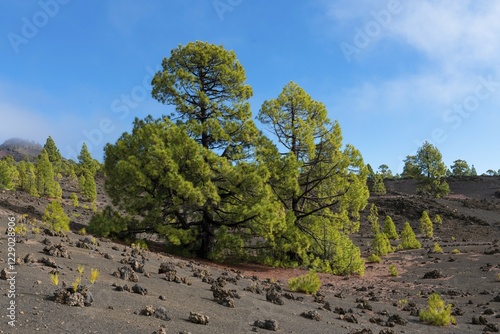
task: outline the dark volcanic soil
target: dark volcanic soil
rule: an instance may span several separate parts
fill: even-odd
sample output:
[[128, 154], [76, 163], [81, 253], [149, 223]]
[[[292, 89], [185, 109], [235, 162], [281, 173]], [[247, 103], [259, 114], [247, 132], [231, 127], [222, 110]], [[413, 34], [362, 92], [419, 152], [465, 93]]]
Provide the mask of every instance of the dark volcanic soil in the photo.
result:
[[[500, 271], [500, 200], [494, 193], [500, 189], [500, 179], [496, 177], [480, 177], [469, 180], [450, 179], [451, 195], [437, 200], [415, 196], [414, 182], [406, 180], [388, 181], [388, 195], [370, 199], [378, 205], [381, 219], [390, 214], [400, 231], [405, 221], [410, 221], [416, 232], [421, 212], [426, 209], [432, 217], [439, 212], [443, 219], [442, 226], [436, 227], [434, 240], [426, 240], [418, 236], [424, 246], [420, 250], [396, 252], [384, 258], [381, 264], [367, 264], [365, 277], [343, 277], [321, 274], [322, 284], [320, 295], [312, 296], [289, 291], [286, 284], [287, 278], [307, 272], [300, 269], [286, 270], [246, 264], [229, 266], [193, 259], [184, 259], [167, 254], [136, 250], [107, 240], [98, 240], [98, 246], [84, 242], [85, 237], [74, 233], [87, 223], [92, 214], [90, 209], [71, 207], [65, 198], [66, 211], [71, 218], [73, 231], [65, 237], [29, 233], [16, 244], [16, 328], [7, 324], [8, 281], [0, 280], [0, 333], [153, 333], [165, 325], [165, 333], [235, 333], [270, 332], [255, 326], [257, 320], [276, 320], [281, 333], [475, 333], [494, 332], [500, 325], [500, 281], [497, 277]], [[0, 270], [8, 267], [8, 245], [5, 233], [9, 216], [14, 216], [20, 223], [23, 213], [40, 220], [47, 199], [33, 199], [21, 192], [0, 192]], [[69, 287], [78, 276], [78, 265], [85, 266], [81, 283], [89, 285], [88, 276], [92, 267], [100, 270], [100, 277], [89, 289], [95, 301], [89, 307], [71, 306], [56, 303], [52, 300], [56, 287], [51, 283], [50, 272], [56, 270], [60, 273], [59, 288], [64, 281]], [[436, 327], [421, 323], [418, 318], [418, 310], [426, 306], [428, 295], [435, 291], [452, 304], [457, 322], [456, 326]], [[213, 280], [226, 282], [222, 289], [233, 296], [234, 309], [216, 302], [210, 284]], [[365, 255], [369, 255], [370, 230], [368, 222], [363, 220], [360, 233], [353, 236]], [[138, 282], [126, 281], [112, 274], [122, 267], [135, 268]], [[282, 298], [283, 305], [273, 304], [266, 299], [266, 290], [272, 290], [274, 281], [282, 288], [275, 295]], [[195, 324], [190, 321], [190, 311], [210, 317], [207, 325]], [[69, 258], [49, 254], [49, 242], [67, 251]], [[444, 254], [428, 253], [436, 240], [443, 247]], [[98, 207], [110, 202], [104, 195], [100, 181]], [[387, 273], [390, 264], [396, 265], [399, 276], [394, 278]], [[64, 184], [64, 197], [69, 198], [72, 185]], [[319, 315], [319, 321], [301, 316], [309, 311], [312, 316]], [[166, 272], [158, 273], [162, 263], [169, 263]], [[146, 315], [155, 312], [158, 317], [168, 316], [169, 321]], [[48, 266], [54, 260], [56, 268]], [[28, 262], [23, 261], [29, 253]]]

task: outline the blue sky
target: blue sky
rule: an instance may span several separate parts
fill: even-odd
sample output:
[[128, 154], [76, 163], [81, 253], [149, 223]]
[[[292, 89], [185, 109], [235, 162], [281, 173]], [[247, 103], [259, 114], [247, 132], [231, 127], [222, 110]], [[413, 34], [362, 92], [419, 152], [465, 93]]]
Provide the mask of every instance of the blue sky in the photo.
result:
[[334, 0], [173, 0], [169, 1], [97, 0], [44, 0], [34, 1], [2, 0], [0, 6], [0, 142], [12, 137], [20, 137], [44, 143], [48, 135], [52, 136], [65, 157], [75, 158], [85, 140], [95, 158], [102, 159], [104, 144], [113, 143], [123, 132], [131, 130], [134, 117], [159, 116], [170, 113], [171, 108], [152, 99], [150, 94], [152, 73], [157, 71], [162, 60], [178, 45], [198, 40], [219, 44], [235, 52], [246, 71], [248, 83], [253, 87], [254, 95], [250, 101], [255, 116], [263, 101], [276, 97], [288, 81], [295, 81], [315, 99], [326, 104], [331, 119], [338, 120], [343, 131], [344, 143], [351, 143], [361, 151], [365, 161], [375, 167], [385, 163], [396, 173], [402, 171], [404, 157], [415, 153], [425, 140], [437, 145], [448, 167], [458, 158], [475, 165], [478, 173], [500, 168], [498, 129], [500, 124], [500, 19], [500, 2], [486, 1], [424, 1], [391, 0], [385, 1]]

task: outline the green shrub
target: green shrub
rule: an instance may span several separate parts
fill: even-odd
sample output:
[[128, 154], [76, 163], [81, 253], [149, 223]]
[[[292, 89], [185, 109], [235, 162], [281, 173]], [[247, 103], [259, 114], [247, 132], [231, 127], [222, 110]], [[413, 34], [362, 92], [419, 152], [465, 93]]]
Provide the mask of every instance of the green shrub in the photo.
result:
[[419, 317], [421, 321], [429, 323], [436, 326], [447, 326], [451, 324], [456, 324], [455, 318], [451, 315], [451, 311], [452, 305], [450, 304], [446, 305], [442, 298], [436, 293], [432, 293], [429, 297], [428, 302], [428, 306], [426, 309], [419, 311]]
[[399, 236], [397, 232], [396, 227], [391, 217], [389, 216], [387, 216], [384, 221], [383, 230], [383, 231], [387, 236], [390, 239], [394, 240], [399, 239]]
[[378, 233], [380, 233], [380, 229], [379, 220], [378, 209], [376, 205], [374, 204], [372, 204], [370, 208], [370, 212], [367, 218], [368, 220], [371, 224], [371, 230], [373, 234], [374, 235], [376, 235]]
[[315, 272], [312, 271], [307, 274], [296, 277], [289, 278], [288, 285], [289, 289], [293, 291], [303, 292], [309, 294], [313, 294], [317, 292], [321, 286], [321, 282], [318, 276]]
[[373, 254], [375, 254], [379, 256], [384, 256], [394, 251], [386, 234], [378, 232], [374, 237], [371, 247]]
[[421, 248], [421, 244], [416, 238], [416, 236], [409, 222], [405, 222], [403, 230], [401, 234], [401, 242], [399, 246], [400, 249], [419, 249]]
[[381, 256], [379, 256], [375, 254], [372, 254], [367, 258], [368, 262], [373, 263], [380, 263], [382, 261], [380, 257]]
[[456, 249], [454, 249], [450, 252], [453, 254], [460, 254], [460, 250], [459, 250], [455, 248]]
[[79, 206], [79, 202], [78, 197], [75, 193], [71, 193], [70, 197], [71, 203], [74, 207], [78, 207]]
[[69, 231], [69, 227], [70, 219], [65, 213], [63, 207], [59, 201], [51, 201], [47, 206], [44, 213], [43, 218], [43, 222], [48, 225], [50, 229], [58, 233], [61, 232]]
[[16, 236], [25, 237], [28, 231], [27, 226], [23, 223], [19, 223], [21, 224], [17, 224], [14, 228], [14, 232]]
[[433, 246], [432, 253], [443, 253], [443, 249], [442, 248], [439, 244], [440, 243], [435, 242]]
[[393, 265], [395, 264], [391, 264], [389, 267], [389, 274], [394, 277], [397, 277], [398, 276], [398, 272], [395, 266]]
[[131, 245], [132, 248], [135, 248], [139, 250], [149, 250], [148, 245], [146, 241], [142, 239], [136, 239]]
[[435, 224], [442, 225], [443, 222], [442, 217], [438, 214], [436, 214], [434, 218], [434, 222]]
[[420, 219], [420, 231], [425, 237], [432, 238], [433, 236], [433, 224], [427, 212], [428, 211], [423, 211], [422, 215]]

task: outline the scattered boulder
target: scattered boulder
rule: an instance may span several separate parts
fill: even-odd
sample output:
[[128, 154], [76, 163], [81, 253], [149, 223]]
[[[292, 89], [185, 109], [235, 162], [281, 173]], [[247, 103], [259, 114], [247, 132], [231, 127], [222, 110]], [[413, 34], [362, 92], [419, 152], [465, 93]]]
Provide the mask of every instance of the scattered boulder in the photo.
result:
[[69, 258], [69, 254], [65, 246], [60, 243], [58, 244], [52, 245], [44, 247], [43, 252], [48, 255], [56, 257]]
[[471, 324], [472, 323], [474, 325], [486, 325], [488, 322], [486, 318], [482, 316], [477, 317], [473, 316]]
[[[408, 321], [400, 316], [400, 315], [395, 314], [390, 316], [389, 317], [387, 321], [389, 323], [398, 324], [396, 325], [406, 326], [408, 323]], [[387, 326], [390, 327], [394, 327], [392, 326]]]
[[139, 280], [138, 276], [130, 267], [125, 266], [118, 268], [118, 271], [113, 272], [113, 276], [118, 277], [126, 281], [134, 282], [138, 282]]
[[54, 300], [56, 303], [65, 304], [71, 306], [75, 306], [86, 307], [90, 306], [94, 301], [93, 297], [91, 293], [86, 286], [79, 286], [77, 290], [78, 291], [74, 291], [72, 287], [64, 287], [59, 289], [54, 292]]
[[[268, 290], [266, 294], [266, 300], [274, 304], [279, 305], [284, 305], [284, 302], [281, 296], [281, 294], [275, 287], [277, 286], [275, 285], [268, 289]], [[278, 289], [281, 290], [281, 289], [282, 288]]]
[[140, 315], [151, 316], [152, 316], [161, 320], [166, 321], [170, 321], [171, 319], [166, 309], [163, 307], [154, 308], [152, 305], [147, 305], [144, 309], [139, 312]]
[[362, 328], [364, 329], [354, 332], [351, 333], [353, 334], [373, 334], [372, 330], [367, 328]]
[[440, 271], [436, 270], [433, 270], [424, 274], [423, 279], [437, 279], [445, 277]]
[[396, 332], [392, 329], [383, 329], [378, 333], [381, 334], [396, 334]]
[[198, 324], [204, 325], [208, 325], [209, 321], [209, 317], [205, 315], [198, 313], [194, 312], [190, 312], [190, 314], [188, 320], [193, 323]]
[[6, 280], [8, 279], [7, 274], [8, 272], [6, 268], [3, 268], [1, 272], [0, 273], [0, 279], [2, 280]]
[[38, 261], [38, 262], [44, 264], [46, 266], [54, 268], [58, 268], [57, 264], [55, 262], [52, 258], [43, 258], [39, 260]]
[[499, 294], [491, 301], [496, 302], [500, 302], [500, 294]]
[[34, 255], [33, 253], [29, 253], [24, 257], [23, 262], [26, 264], [31, 263], [35, 263], [36, 261], [35, 257], [34, 259]]
[[221, 287], [216, 284], [215, 283], [212, 287], [213, 296], [215, 301], [221, 305], [231, 308], [235, 308], [234, 300], [234, 296], [239, 297], [235, 291], [227, 290], [225, 290]]
[[319, 312], [315, 310], [309, 310], [311, 311], [301, 313], [301, 316], [305, 318], [313, 320], [320, 321], [322, 318]]
[[88, 237], [84, 237], [86, 238], [81, 239], [76, 243], [76, 247], [86, 249], [93, 250], [97, 250], [97, 246], [99, 246], [99, 244], [96, 239], [92, 240]]
[[263, 291], [262, 290], [258, 282], [254, 281], [252, 281], [251, 285], [243, 289], [244, 291], [248, 291], [257, 294], [262, 294]]
[[153, 332], [152, 334], [167, 334], [166, 328], [165, 325], [161, 325], [161, 328], [160, 326], [159, 330]]
[[278, 331], [279, 327], [278, 322], [279, 321], [272, 319], [268, 320], [256, 320], [253, 325], [259, 328], [268, 330], [273, 331]]
[[500, 328], [498, 324], [490, 323], [489, 324], [488, 323], [482, 331], [488, 333], [486, 332], [496, 333], [500, 332]]
[[344, 320], [350, 323], [352, 323], [357, 324], [358, 322], [357, 318], [352, 314], [344, 315], [346, 314], [341, 314], [339, 317], [340, 320]]
[[176, 280], [177, 276], [177, 271], [174, 263], [165, 263], [165, 262], [160, 264], [160, 268], [158, 269], [158, 273], [161, 274], [165, 274], [165, 280], [172, 282], [174, 282]]
[[132, 292], [142, 295], [147, 295], [147, 289], [144, 288], [137, 284], [136, 284], [131, 288]]

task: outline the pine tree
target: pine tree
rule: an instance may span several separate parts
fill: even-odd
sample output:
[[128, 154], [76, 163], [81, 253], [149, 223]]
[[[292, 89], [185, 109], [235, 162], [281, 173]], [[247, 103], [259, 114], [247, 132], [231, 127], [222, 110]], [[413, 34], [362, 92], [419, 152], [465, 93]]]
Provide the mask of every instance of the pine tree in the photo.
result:
[[90, 176], [91, 174], [93, 178], [94, 177], [100, 166], [98, 162], [94, 159], [92, 157], [85, 142], [84, 142], [81, 149], [80, 153], [78, 156], [78, 165], [80, 170], [80, 174], [85, 173], [85, 171], [90, 172]]
[[384, 182], [384, 178], [382, 174], [375, 174], [373, 178], [372, 193], [375, 195], [384, 195], [386, 194], [386, 190]]
[[97, 196], [96, 189], [96, 185], [94, 177], [91, 171], [84, 169], [82, 174], [79, 179], [79, 182], [80, 192], [85, 200], [90, 202], [94, 202], [96, 200]]
[[37, 188], [37, 180], [35, 166], [31, 162], [21, 161], [18, 165], [18, 169], [20, 177], [20, 186], [21, 190], [28, 192], [32, 196], [37, 197], [39, 196]]
[[380, 227], [379, 220], [378, 209], [376, 205], [372, 203], [371, 207], [370, 208], [370, 213], [368, 216], [368, 220], [371, 224], [371, 231], [374, 236], [380, 233]]
[[[333, 247], [333, 240], [339, 232], [346, 234], [359, 229], [359, 212], [365, 208], [369, 194], [366, 182], [368, 171], [359, 151], [349, 143], [343, 150], [341, 127], [338, 122], [329, 120], [325, 105], [314, 99], [296, 83], [290, 82], [283, 89], [277, 98], [268, 100], [263, 103], [258, 118], [269, 129], [279, 142], [279, 146], [271, 145], [265, 153], [259, 156], [271, 173], [271, 186], [286, 210], [288, 234], [277, 240], [282, 253], [291, 253], [306, 263], [312, 257], [324, 262], [335, 261], [337, 248]], [[288, 248], [297, 250], [297, 253], [282, 251]], [[294, 245], [290, 245], [292, 240], [301, 240]]]
[[12, 190], [19, 185], [20, 179], [19, 181], [20, 176], [18, 171], [16, 167], [16, 163], [11, 155], [5, 157], [0, 160], [0, 190]]
[[377, 255], [380, 256], [384, 256], [388, 254], [393, 252], [393, 249], [387, 236], [385, 233], [380, 233], [380, 232], [375, 235], [371, 245], [372, 253]]
[[403, 230], [401, 233], [401, 242], [398, 248], [403, 249], [419, 249], [421, 248], [421, 244], [417, 239], [415, 234], [409, 222], [405, 222]]
[[390, 216], [386, 216], [385, 221], [384, 219], [383, 231], [387, 236], [390, 239], [395, 240], [399, 238], [399, 236], [397, 232], [395, 224]]
[[54, 178], [54, 173], [52, 165], [49, 160], [47, 153], [44, 148], [38, 157], [36, 165], [37, 185], [37, 191], [40, 196], [56, 197], [56, 182]]
[[69, 231], [69, 227], [70, 219], [65, 213], [63, 207], [59, 201], [51, 201], [47, 206], [44, 213], [43, 218], [44, 223], [48, 224], [49, 228], [57, 233]]
[[60, 173], [62, 170], [62, 156], [54, 141], [51, 136], [49, 136], [46, 141], [44, 148], [48, 155], [50, 161], [53, 167], [55, 173]]
[[425, 236], [429, 238], [433, 238], [433, 224], [427, 212], [428, 211], [423, 211], [422, 215], [420, 219], [420, 232]]

